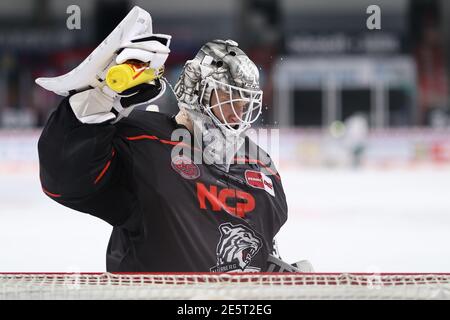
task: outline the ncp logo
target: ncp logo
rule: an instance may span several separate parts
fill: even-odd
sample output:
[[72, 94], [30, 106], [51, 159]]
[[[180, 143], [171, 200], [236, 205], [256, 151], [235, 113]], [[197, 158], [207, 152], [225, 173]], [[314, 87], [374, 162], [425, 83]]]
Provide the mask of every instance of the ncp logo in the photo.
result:
[[207, 201], [213, 211], [217, 211], [224, 210], [229, 213], [241, 217], [245, 217], [245, 214], [255, 209], [255, 200], [252, 195], [244, 191], [226, 188], [223, 188], [219, 191], [217, 186], [212, 185], [208, 188], [202, 183], [198, 182], [196, 185], [197, 189], [197, 196], [199, 203], [201, 209], [207, 209]]

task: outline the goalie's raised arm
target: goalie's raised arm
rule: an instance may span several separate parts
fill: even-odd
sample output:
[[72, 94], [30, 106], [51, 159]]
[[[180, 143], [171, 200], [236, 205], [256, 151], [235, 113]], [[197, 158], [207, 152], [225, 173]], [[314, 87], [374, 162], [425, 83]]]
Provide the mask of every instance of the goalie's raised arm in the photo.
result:
[[114, 124], [122, 118], [128, 116], [135, 107], [148, 104], [161, 96], [165, 90], [165, 82], [160, 79], [169, 53], [170, 35], [153, 34], [150, 14], [136, 6], [116, 28], [78, 67], [66, 74], [55, 78], [40, 78], [35, 81], [46, 89], [66, 97], [50, 117], [43, 131], [38, 144], [40, 165], [40, 176], [43, 190], [49, 197], [68, 207], [97, 216], [113, 225], [121, 225], [132, 212], [131, 203], [135, 202], [129, 186], [129, 173], [124, 159], [130, 159], [126, 142], [116, 135], [117, 129]]
[[65, 98], [50, 117], [40, 137], [38, 146], [40, 167], [40, 177], [43, 190], [50, 198], [70, 208], [95, 215], [113, 225], [118, 225], [125, 221], [132, 209], [128, 207], [131, 194], [122, 178], [125, 173], [124, 164], [117, 152], [125, 147], [118, 141], [114, 142], [116, 129], [114, 125], [108, 123], [100, 124], [83, 124], [75, 116], [69, 104], [69, 99]]

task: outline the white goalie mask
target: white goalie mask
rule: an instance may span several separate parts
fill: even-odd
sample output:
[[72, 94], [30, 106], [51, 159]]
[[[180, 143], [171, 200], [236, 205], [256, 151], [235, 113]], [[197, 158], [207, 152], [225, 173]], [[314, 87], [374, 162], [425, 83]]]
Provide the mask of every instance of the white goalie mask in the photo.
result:
[[261, 114], [263, 92], [259, 89], [259, 72], [256, 66], [239, 47], [237, 43], [231, 40], [215, 40], [204, 44], [193, 60], [187, 61], [174, 90], [181, 108], [199, 111], [209, 116], [216, 126], [221, 129], [227, 135], [239, 135], [251, 126]]
[[[238, 46], [236, 42], [229, 40], [215, 40], [205, 44], [196, 55], [194, 59], [187, 61], [180, 77], [175, 86], [174, 91], [181, 111], [189, 117], [193, 124], [195, 141], [204, 148], [203, 159], [206, 163], [213, 164], [228, 172], [230, 165], [244, 143], [245, 139], [244, 133], [258, 118], [261, 112], [263, 94], [259, 87], [259, 72], [256, 66]], [[201, 135], [202, 141], [198, 140]]]

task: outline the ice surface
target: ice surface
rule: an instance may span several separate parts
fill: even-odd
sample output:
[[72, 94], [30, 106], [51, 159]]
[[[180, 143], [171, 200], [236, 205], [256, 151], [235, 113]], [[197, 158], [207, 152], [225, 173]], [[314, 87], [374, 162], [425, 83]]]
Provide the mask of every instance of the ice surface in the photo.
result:
[[425, 168], [409, 170], [362, 170], [358, 171], [346, 170], [289, 170], [281, 171], [290, 210], [288, 222], [278, 235], [280, 251], [284, 259], [291, 262], [304, 259], [309, 259], [318, 272], [449, 272], [450, 266], [450, 170]]
[[[306, 259], [311, 260], [317, 272], [450, 272], [450, 170], [432, 168], [401, 170], [384, 170], [366, 169], [355, 171], [342, 169], [338, 170], [316, 169], [302, 170], [282, 167], [280, 171], [289, 205], [289, 220], [278, 235], [280, 251], [284, 259], [290, 262]], [[51, 200], [42, 193], [37, 172], [0, 174], [0, 272], [43, 271], [52, 272], [105, 271], [105, 254], [111, 227], [97, 218], [68, 209]]]

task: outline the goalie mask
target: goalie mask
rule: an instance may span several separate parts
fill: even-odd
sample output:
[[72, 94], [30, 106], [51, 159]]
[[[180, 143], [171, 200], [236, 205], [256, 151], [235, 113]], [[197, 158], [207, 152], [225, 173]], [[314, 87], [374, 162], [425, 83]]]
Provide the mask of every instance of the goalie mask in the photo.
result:
[[[236, 42], [229, 40], [215, 40], [205, 44], [196, 55], [194, 59], [187, 61], [180, 77], [175, 86], [174, 90], [181, 112], [186, 113], [192, 122], [197, 145], [204, 147], [203, 158], [208, 164], [213, 164], [228, 172], [231, 162], [244, 142], [244, 131], [250, 127], [258, 118], [261, 113], [262, 101], [262, 92], [259, 87], [259, 73], [256, 66], [238, 46]], [[199, 141], [200, 135], [203, 141]]]
[[250, 127], [257, 119], [261, 113], [262, 101], [262, 92], [259, 87], [259, 72], [256, 66], [238, 46], [236, 42], [229, 40], [215, 40], [205, 44], [193, 59], [186, 62], [184, 69], [175, 87], [175, 92], [181, 109], [195, 110], [208, 115], [217, 127], [221, 129], [226, 134], [238, 135]]

